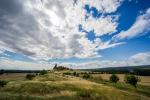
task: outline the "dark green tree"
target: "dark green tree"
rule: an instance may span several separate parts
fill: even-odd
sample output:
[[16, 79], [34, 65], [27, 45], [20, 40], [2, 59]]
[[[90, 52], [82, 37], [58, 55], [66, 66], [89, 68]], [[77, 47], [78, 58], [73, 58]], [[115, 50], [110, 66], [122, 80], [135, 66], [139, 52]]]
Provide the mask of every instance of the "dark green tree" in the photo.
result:
[[37, 76], [34, 74], [27, 74], [26, 77], [26, 79], [31, 80], [35, 77]]
[[110, 82], [117, 83], [119, 81], [119, 77], [117, 75], [113, 74], [110, 76]]
[[43, 70], [42, 71], [41, 70], [39, 74], [41, 75], [44, 75], [48, 73], [48, 71], [47, 70]]
[[139, 78], [137, 76], [133, 75], [126, 75], [125, 78], [125, 82], [134, 86], [135, 88], [137, 84], [137, 83], [139, 80]]
[[91, 76], [87, 73], [84, 73], [82, 77], [82, 78], [87, 79], [91, 78], [89, 77]]
[[4, 74], [5, 72], [2, 68], [0, 71], [0, 75]]

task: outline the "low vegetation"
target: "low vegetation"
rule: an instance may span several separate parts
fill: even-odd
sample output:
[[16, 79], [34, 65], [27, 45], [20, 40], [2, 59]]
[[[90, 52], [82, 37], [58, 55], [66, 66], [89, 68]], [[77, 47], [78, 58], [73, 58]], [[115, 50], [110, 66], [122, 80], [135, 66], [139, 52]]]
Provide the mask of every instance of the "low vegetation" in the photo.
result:
[[39, 75], [44, 75], [48, 73], [48, 71], [47, 70], [43, 70], [39, 72]]
[[91, 76], [87, 73], [84, 73], [82, 76], [82, 78], [87, 79], [91, 78], [89, 77]]
[[142, 100], [149, 100], [150, 96], [150, 86], [136, 85], [135, 89], [133, 85], [123, 82], [118, 82], [120, 81], [118, 75], [111, 75], [110, 80], [112, 81], [106, 80], [100, 76], [98, 76], [97, 72], [95, 77], [95, 72], [87, 72], [75, 70], [54, 70], [52, 71], [42, 70], [38, 75], [34, 74], [25, 74], [27, 75], [21, 78], [23, 79], [25, 78], [30, 80], [31, 81], [25, 80], [20, 80], [20, 79], [13, 81], [10, 80], [9, 83], [2, 88], [0, 88], [0, 100]]
[[125, 82], [130, 84], [134, 86], [135, 88], [137, 84], [137, 83], [139, 80], [140, 79], [136, 76], [132, 75], [126, 75], [125, 78]]
[[31, 80], [35, 77], [37, 76], [34, 74], [27, 74], [26, 77], [26, 79]]
[[0, 81], [0, 87], [4, 87], [8, 82], [9, 81], [1, 80]]
[[117, 83], [119, 81], [119, 77], [116, 75], [114, 74], [110, 76], [110, 82]]

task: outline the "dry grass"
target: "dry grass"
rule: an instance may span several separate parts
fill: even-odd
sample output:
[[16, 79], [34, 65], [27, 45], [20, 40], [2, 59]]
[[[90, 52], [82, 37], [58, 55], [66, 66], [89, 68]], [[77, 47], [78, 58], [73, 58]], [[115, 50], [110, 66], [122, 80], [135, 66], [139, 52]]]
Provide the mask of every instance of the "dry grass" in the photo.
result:
[[[30, 100], [39, 100], [36, 98], [43, 98], [45, 99], [38, 99], [41, 100], [47, 100], [46, 98], [51, 98], [49, 99], [48, 100], [149, 100], [149, 98], [148, 97], [139, 95], [134, 93], [121, 91], [115, 88], [101, 84], [82, 79], [82, 78], [70, 76], [69, 77], [63, 76], [62, 74], [52, 73], [47, 74], [49, 75], [37, 76], [36, 75], [35, 79], [28, 81], [24, 81], [24, 78], [26, 74], [11, 74], [0, 76], [1, 79], [13, 80], [17, 80], [15, 81], [11, 81], [2, 89], [0, 89], [0, 98], [2, 100], [6, 100], [1, 98], [9, 97], [7, 100], [9, 100], [16, 95], [15, 100], [20, 100], [18, 99], [20, 95], [23, 96], [23, 95], [32, 96]], [[104, 79], [109, 79], [109, 76], [111, 75], [105, 74], [101, 74], [100, 76]], [[119, 77], [123, 78], [123, 75], [119, 75]], [[21, 100], [25, 100], [27, 99], [23, 99]], [[95, 75], [96, 76], [99, 74]], [[25, 98], [27, 97], [22, 97]]]
[[[140, 82], [138, 84], [150, 86], [150, 76], [137, 76], [140, 78]], [[97, 77], [100, 76], [103, 78], [101, 79], [108, 80], [110, 79], [108, 78], [112, 75], [110, 74], [94, 74], [93, 76]], [[115, 74], [119, 77], [120, 81], [119, 79], [120, 82], [124, 82], [124, 78], [125, 74]]]
[[26, 75], [28, 74], [26, 73], [7, 73], [0, 75], [0, 80], [8, 80], [13, 81], [20, 80], [24, 80]]
[[[80, 80], [78, 81], [83, 80], [75, 77], [63, 77], [59, 75], [55, 74], [56, 75], [52, 74], [48, 74], [50, 75], [42, 77], [38, 77], [34, 80], [43, 81], [55, 81], [60, 80], [58, 81], [71, 80], [69, 81]], [[27, 73], [8, 73], [10, 74], [6, 74], [0, 75], [0, 80], [9, 80], [11, 81], [24, 80]], [[138, 76], [140, 79], [141, 80], [138, 84], [150, 86], [150, 76]], [[92, 76], [97, 76], [95, 77], [101, 76], [103, 80], [104, 79], [105, 80], [109, 80], [109, 76], [110, 78], [111, 74], [95, 74]], [[118, 76], [120, 80], [118, 81], [123, 82], [124, 82], [124, 76], [126, 75], [122, 74], [117, 74], [117, 76]]]

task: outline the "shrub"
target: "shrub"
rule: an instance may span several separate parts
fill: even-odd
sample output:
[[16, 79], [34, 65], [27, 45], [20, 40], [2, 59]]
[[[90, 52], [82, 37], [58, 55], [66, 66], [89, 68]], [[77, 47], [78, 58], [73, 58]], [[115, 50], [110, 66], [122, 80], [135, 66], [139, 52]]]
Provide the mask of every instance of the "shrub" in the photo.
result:
[[79, 73], [76, 73], [76, 77], [79, 77], [80, 76]]
[[71, 75], [71, 73], [69, 72], [64, 72], [63, 75]]
[[101, 95], [95, 91], [89, 89], [87, 90], [83, 90], [77, 91], [76, 96], [79, 97], [79, 100], [103, 100], [102, 95]]
[[91, 93], [88, 91], [78, 91], [77, 94], [77, 96], [84, 98], [90, 98], [91, 97]]
[[0, 80], [0, 87], [5, 87], [3, 86], [7, 85], [8, 81], [2, 80]]
[[39, 73], [34, 74], [37, 76], [38, 74]]
[[125, 78], [125, 82], [134, 86], [135, 88], [137, 84], [137, 83], [139, 80], [140, 79], [136, 76], [132, 75], [126, 75]]
[[39, 74], [41, 75], [44, 75], [48, 73], [48, 71], [47, 70], [43, 70], [42, 71], [41, 70]]
[[26, 77], [26, 79], [31, 80], [37, 75], [31, 74], [27, 74]]
[[79, 77], [79, 73], [75, 72], [73, 72], [73, 76]]
[[76, 76], [76, 72], [73, 72], [73, 76]]
[[117, 83], [119, 81], [119, 77], [116, 75], [114, 74], [110, 76], [110, 81], [114, 83]]
[[88, 73], [84, 73], [82, 77], [82, 78], [86, 79], [90, 78], [90, 75]]

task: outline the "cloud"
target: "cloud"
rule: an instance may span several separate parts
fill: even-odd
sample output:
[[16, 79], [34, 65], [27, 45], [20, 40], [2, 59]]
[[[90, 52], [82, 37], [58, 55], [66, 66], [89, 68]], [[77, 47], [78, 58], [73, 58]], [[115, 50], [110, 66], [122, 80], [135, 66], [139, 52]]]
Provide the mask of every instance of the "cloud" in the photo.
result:
[[[101, 55], [97, 52], [101, 49], [100, 44], [94, 43], [86, 38], [86, 33], [78, 31], [78, 25], [81, 24], [88, 30], [93, 29], [95, 30], [97, 36], [101, 36], [105, 34], [111, 34], [116, 31], [117, 24], [116, 20], [112, 20], [114, 16], [103, 16], [96, 20], [93, 18], [88, 19], [90, 20], [85, 21], [86, 12], [83, 8], [85, 4], [89, 4], [90, 6], [95, 7], [102, 13], [110, 13], [115, 12], [122, 2], [122, 0], [95, 0], [97, 1], [85, 0], [77, 1], [75, 6], [73, 0], [67, 0], [63, 1], [57, 0], [24, 0], [26, 1], [18, 0], [0, 0], [0, 23], [0, 49], [2, 49], [14, 52], [20, 53], [29, 57], [36, 60], [39, 59], [60, 58], [79, 57], [85, 58], [88, 57], [96, 57]], [[103, 49], [116, 46], [118, 44], [112, 44], [110, 41], [109, 43], [103, 43], [106, 44]]]
[[52, 69], [54, 65], [51, 64], [51, 65], [45, 62], [28, 62], [15, 60], [4, 58], [0, 58], [0, 69], [13, 69], [17, 70], [15, 69], [20, 70], [37, 70], [48, 69]]
[[83, 24], [83, 28], [88, 31], [92, 30], [91, 27], [93, 28], [95, 33], [96, 33], [96, 36], [101, 36], [107, 34], [111, 34], [117, 31], [116, 29], [118, 25], [117, 21], [116, 23], [116, 18], [115, 18], [111, 16], [107, 16], [103, 17], [103, 16], [98, 19], [95, 19], [91, 17], [86, 20]]
[[1, 55], [4, 51], [0, 49], [0, 53]]
[[126, 31], [122, 31], [118, 34], [113, 37], [115, 39], [120, 39], [131, 38], [145, 34], [150, 31], [150, 27], [149, 29], [150, 25], [150, 8], [148, 9], [147, 9], [145, 13], [141, 15], [138, 16], [134, 24]]
[[83, 69], [94, 68], [98, 68], [113, 67], [130, 66], [145, 65], [150, 65], [150, 52], [144, 52], [142, 53], [138, 53], [134, 55], [133, 55], [125, 60], [100, 60], [100, 59], [98, 60], [86, 62], [82, 63], [72, 64], [72, 66], [77, 66], [72, 68]]
[[146, 52], [142, 53], [139, 53], [132, 56], [131, 56], [129, 60], [130, 60], [130, 64], [131, 63], [134, 65], [149, 65], [150, 64], [149, 60], [150, 62], [150, 52]]
[[126, 59], [122, 60], [103, 60], [99, 58], [100, 59], [95, 59], [94, 61], [94, 59], [90, 61], [89, 60], [81, 62], [76, 63], [72, 62], [57, 62], [53, 61], [51, 62], [43, 61], [33, 62], [29, 62], [14, 60], [6, 58], [2, 58], [1, 56], [0, 60], [0, 69], [4, 69], [2, 68], [9, 69], [15, 69], [26, 70], [30, 70], [30, 69], [32, 70], [37, 69], [35, 70], [48, 69], [52, 69], [55, 64], [66, 66], [70, 68], [76, 69], [80, 69], [97, 68], [114, 67], [128, 66], [145, 65], [150, 65], [150, 52], [145, 52], [141, 53], [138, 53]]
[[110, 13], [115, 12], [120, 5], [121, 5], [124, 0], [94, 0], [94, 2], [91, 0], [84, 0], [80, 1], [84, 3], [82, 4], [87, 4], [91, 6], [92, 7], [96, 7], [98, 10], [99, 11], [103, 13]]
[[105, 42], [103, 42], [98, 38], [93, 41], [98, 45], [100, 45], [96, 48], [99, 50], [101, 50], [114, 47], [116, 46], [125, 44], [125, 42], [116, 42], [114, 43], [110, 41], [112, 40]]

